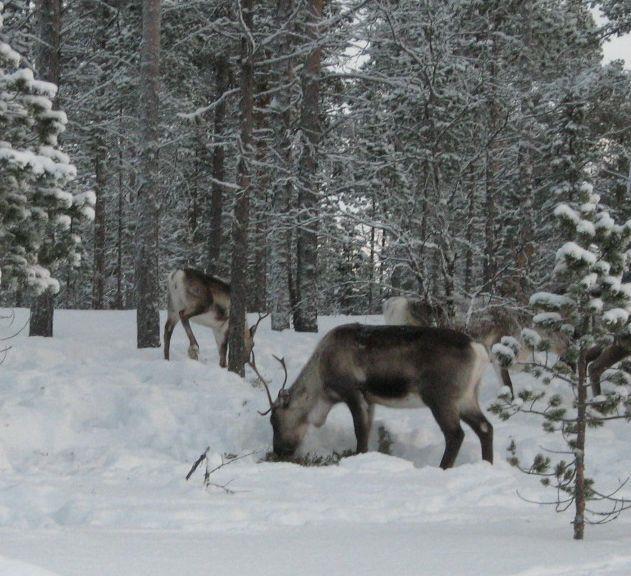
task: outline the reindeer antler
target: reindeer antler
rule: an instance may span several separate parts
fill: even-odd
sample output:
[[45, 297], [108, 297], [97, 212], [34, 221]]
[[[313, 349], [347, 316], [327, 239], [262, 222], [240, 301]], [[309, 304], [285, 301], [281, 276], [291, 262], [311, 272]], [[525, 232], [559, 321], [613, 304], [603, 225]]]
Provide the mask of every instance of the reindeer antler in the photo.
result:
[[[262, 416], [266, 415], [272, 410], [274, 406], [274, 402], [267, 382], [262, 376], [258, 370], [256, 366], [254, 353], [252, 350], [251, 360], [247, 362], [250, 367], [254, 370], [257, 376], [264, 387], [267, 395], [270, 406], [270, 408], [264, 412], [256, 411]], [[284, 390], [287, 382], [288, 375], [284, 358], [280, 358], [275, 355], [272, 356], [282, 365], [284, 372], [284, 380], [281, 388], [279, 394]]]
[[285, 388], [287, 382], [288, 376], [288, 374], [284, 357], [280, 358], [275, 355], [272, 356], [282, 365], [284, 372], [284, 380], [281, 388], [279, 393], [283, 391]]
[[251, 355], [251, 359], [247, 363], [255, 372], [260, 382], [264, 385], [270, 406], [270, 408], [264, 412], [256, 411], [262, 416], [267, 414], [272, 410], [273, 404], [272, 396], [267, 383], [258, 370], [256, 366], [254, 351], [252, 349]]
[[262, 313], [258, 312], [258, 318], [255, 324], [249, 328], [251, 336], [254, 337], [255, 334], [261, 321], [270, 315], [270, 311], [264, 314], [260, 314]]

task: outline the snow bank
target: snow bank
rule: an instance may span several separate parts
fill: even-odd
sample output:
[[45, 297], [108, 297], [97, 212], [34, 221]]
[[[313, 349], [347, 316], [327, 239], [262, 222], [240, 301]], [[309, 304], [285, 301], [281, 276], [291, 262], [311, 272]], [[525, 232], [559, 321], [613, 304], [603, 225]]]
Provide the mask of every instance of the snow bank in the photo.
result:
[[[259, 462], [272, 445], [269, 419], [258, 415], [268, 401], [251, 372], [244, 380], [219, 368], [213, 334], [200, 326], [193, 327], [200, 343], [200, 362], [186, 358], [187, 340], [179, 325], [173, 334], [171, 363], [163, 360], [161, 349], [135, 349], [135, 312], [57, 311], [54, 339], [17, 337], [0, 371], [0, 554], [45, 566], [64, 576], [152, 575], [195, 574], [210, 565], [216, 574], [336, 574], [356, 573], [380, 575], [389, 570], [398, 575], [462, 576], [471, 573], [471, 552], [475, 551], [477, 567], [485, 574], [503, 576], [532, 568], [532, 558], [510, 550], [547, 550], [546, 565], [575, 566], [595, 552], [604, 563], [624, 553], [630, 522], [627, 516], [607, 528], [589, 530], [588, 538], [607, 538], [578, 556], [570, 540], [569, 515], [560, 516], [517, 498], [516, 491], [529, 499], [546, 500], [552, 495], [537, 482], [506, 464], [505, 450], [512, 437], [519, 439], [518, 454], [525, 462], [542, 448], [562, 449], [556, 439], [541, 432], [538, 423], [520, 416], [503, 423], [487, 413], [495, 428], [495, 466], [481, 461], [479, 441], [469, 428], [454, 470], [438, 469], [445, 442], [429, 411], [377, 408], [369, 453], [344, 459], [337, 466], [305, 467], [287, 463]], [[291, 382], [325, 331], [345, 321], [382, 322], [381, 317], [346, 318], [320, 318], [320, 335], [270, 331], [268, 318], [259, 327], [256, 345], [258, 366], [277, 391], [284, 376], [272, 354], [285, 355]], [[590, 473], [605, 491], [614, 489], [631, 468], [627, 455], [631, 431], [626, 423], [618, 423], [590, 432], [590, 441], [600, 448], [587, 454]], [[322, 455], [355, 447], [352, 419], [345, 406], [337, 406], [322, 429], [309, 429], [303, 450]], [[256, 453], [214, 473], [210, 488], [203, 488], [201, 469], [187, 483], [184, 478], [192, 463], [208, 447], [211, 461], [220, 462], [222, 454]], [[482, 388], [482, 406], [488, 406], [498, 392], [496, 376], [489, 370]], [[380, 427], [391, 437], [391, 455], [377, 453]], [[22, 309], [12, 327], [0, 327], [0, 336], [14, 332], [28, 317]], [[514, 374], [513, 381], [518, 388], [529, 382], [527, 374]], [[631, 571], [630, 560], [614, 575]]]
[[0, 555], [0, 576], [57, 576], [49, 571], [30, 564], [8, 559]]

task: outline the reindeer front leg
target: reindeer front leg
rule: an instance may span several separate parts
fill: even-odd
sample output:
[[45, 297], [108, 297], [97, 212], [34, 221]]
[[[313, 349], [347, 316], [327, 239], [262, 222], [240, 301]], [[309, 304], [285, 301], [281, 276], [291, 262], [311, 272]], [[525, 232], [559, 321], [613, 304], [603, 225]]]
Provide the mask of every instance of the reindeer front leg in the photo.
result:
[[190, 359], [198, 360], [199, 346], [197, 341], [192, 331], [190, 324], [189, 319], [197, 314], [196, 312], [187, 314], [182, 309], [179, 313], [182, 324], [184, 328], [189, 339], [190, 345], [188, 351], [188, 355]]
[[346, 402], [352, 414], [357, 442], [357, 453], [364, 453], [368, 451], [368, 439], [371, 425], [372, 413], [368, 403], [362, 394], [358, 392], [346, 400]]

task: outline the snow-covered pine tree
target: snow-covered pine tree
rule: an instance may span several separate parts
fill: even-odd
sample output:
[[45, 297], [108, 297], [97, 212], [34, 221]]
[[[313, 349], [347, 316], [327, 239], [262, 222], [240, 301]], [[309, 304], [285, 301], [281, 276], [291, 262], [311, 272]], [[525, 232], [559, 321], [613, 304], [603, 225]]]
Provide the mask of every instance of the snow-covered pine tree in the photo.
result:
[[[7, 278], [12, 277], [15, 282], [26, 281], [27, 286], [37, 295], [47, 291], [58, 292], [60, 281], [51, 275], [51, 270], [41, 263], [44, 237], [51, 238], [46, 244], [46, 261], [54, 263], [64, 259], [78, 265], [81, 238], [70, 231], [73, 217], [93, 218], [94, 197], [90, 192], [74, 195], [64, 189], [77, 173], [68, 156], [59, 149], [58, 137], [65, 129], [67, 118], [61, 110], [53, 110], [52, 102], [58, 89], [55, 84], [35, 79], [31, 69], [24, 66], [20, 55], [4, 42], [0, 41], [0, 128], [2, 135], [0, 148], [0, 268]], [[2, 10], [0, 3], [0, 27]]]
[[[582, 181], [576, 183], [577, 202], [572, 205], [561, 203], [554, 209], [554, 215], [561, 223], [566, 241], [557, 252], [554, 275], [560, 288], [554, 292], [541, 292], [531, 295], [530, 304], [538, 313], [533, 317], [534, 329], [523, 330], [523, 340], [532, 352], [532, 360], [524, 366], [536, 378], [537, 386], [517, 391], [515, 400], [511, 401], [509, 392], [503, 392], [491, 409], [505, 419], [517, 413], [533, 414], [542, 417], [544, 430], [561, 435], [567, 446], [567, 450], [553, 452], [568, 457], [554, 462], [550, 456], [538, 454], [531, 465], [525, 468], [520, 465], [515, 442], [509, 447], [510, 461], [529, 473], [542, 476], [542, 482], [555, 488], [559, 494], [557, 508], [563, 510], [575, 505], [574, 538], [582, 540], [585, 522], [590, 522], [590, 512], [596, 520], [616, 515], [631, 505], [630, 501], [598, 491], [592, 479], [585, 476], [586, 460], [586, 434], [588, 429], [597, 427], [612, 419], [629, 419], [631, 415], [631, 401], [629, 394], [631, 375], [619, 370], [603, 394], [588, 399], [587, 363], [595, 353], [614, 341], [630, 340], [631, 284], [621, 283], [623, 272], [628, 263], [631, 240], [631, 220], [619, 226], [600, 203], [600, 197], [593, 193], [591, 185]], [[513, 339], [505, 339], [492, 350], [503, 364], [508, 366], [514, 361], [517, 350]], [[567, 343], [567, 351], [562, 360], [552, 361], [549, 354], [552, 339], [561, 339]]]

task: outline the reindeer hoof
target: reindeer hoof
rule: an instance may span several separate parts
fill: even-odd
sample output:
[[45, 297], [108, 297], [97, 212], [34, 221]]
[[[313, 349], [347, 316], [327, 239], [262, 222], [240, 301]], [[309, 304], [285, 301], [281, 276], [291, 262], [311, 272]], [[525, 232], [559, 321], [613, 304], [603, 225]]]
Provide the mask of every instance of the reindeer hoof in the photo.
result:
[[227, 362], [224, 360], [220, 360], [220, 367], [222, 368], [226, 368], [227, 366]]
[[196, 347], [191, 346], [188, 350], [188, 354], [189, 358], [194, 360], [198, 360], [199, 351], [198, 347]]

